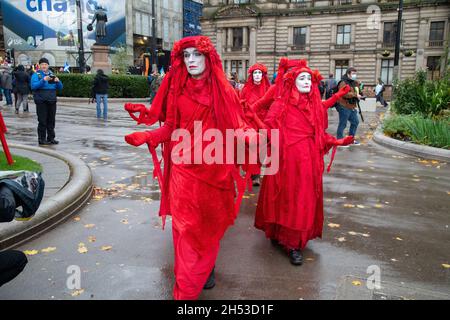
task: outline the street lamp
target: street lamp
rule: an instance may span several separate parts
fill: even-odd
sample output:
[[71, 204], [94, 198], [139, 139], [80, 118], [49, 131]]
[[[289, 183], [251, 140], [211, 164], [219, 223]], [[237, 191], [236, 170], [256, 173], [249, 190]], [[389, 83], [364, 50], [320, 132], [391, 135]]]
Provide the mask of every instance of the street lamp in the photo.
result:
[[78, 60], [80, 69], [80, 73], [85, 73], [85, 68], [84, 47], [84, 43], [82, 27], [82, 21], [81, 4], [81, 0], [76, 0], [77, 12], [78, 41]]
[[153, 71], [157, 70], [158, 58], [157, 59], [156, 46], [156, 15], [155, 13], [156, 9], [155, 0], [152, 0], [152, 40], [151, 47], [152, 55], [151, 53], [152, 59], [151, 63], [152, 65], [152, 71]]
[[400, 49], [401, 37], [402, 21], [403, 1], [404, 0], [399, 0], [398, 15], [397, 27], [396, 34], [395, 53], [394, 57], [394, 61], [393, 80], [398, 80], [399, 78], [399, 65]]

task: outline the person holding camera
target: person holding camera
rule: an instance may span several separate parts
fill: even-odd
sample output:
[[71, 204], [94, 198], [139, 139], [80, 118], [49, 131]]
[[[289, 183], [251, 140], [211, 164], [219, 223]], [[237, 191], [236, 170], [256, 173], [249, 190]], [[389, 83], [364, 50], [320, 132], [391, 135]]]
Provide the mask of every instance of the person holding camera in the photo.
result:
[[[337, 139], [342, 139], [344, 136], [344, 131], [347, 125], [347, 122], [350, 122], [350, 126], [349, 133], [350, 136], [355, 136], [359, 123], [357, 108], [357, 104], [362, 97], [358, 92], [356, 78], [357, 80], [357, 71], [354, 67], [347, 68], [346, 74], [342, 76], [341, 80], [338, 84], [338, 91], [347, 85], [351, 86], [350, 87], [350, 91], [345, 95], [339, 99], [336, 107], [339, 114], [339, 123], [337, 131]], [[353, 145], [359, 145], [360, 143], [355, 140]]]
[[31, 79], [31, 88], [33, 92], [33, 96], [36, 106], [36, 110], [38, 118], [38, 133], [39, 145], [54, 145], [60, 143], [55, 138], [55, 130], [56, 105], [57, 101], [56, 90], [62, 90], [63, 85], [59, 78], [55, 76], [51, 70], [49, 70], [49, 61], [45, 58], [41, 58], [39, 61], [40, 70], [34, 73]]

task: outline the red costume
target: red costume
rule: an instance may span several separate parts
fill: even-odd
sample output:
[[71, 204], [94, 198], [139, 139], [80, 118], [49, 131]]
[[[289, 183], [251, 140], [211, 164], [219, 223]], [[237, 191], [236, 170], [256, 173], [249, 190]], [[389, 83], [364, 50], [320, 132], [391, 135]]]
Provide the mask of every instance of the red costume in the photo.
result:
[[[271, 86], [270, 82], [267, 75], [267, 67], [262, 64], [257, 63], [251, 67], [248, 71], [248, 79], [241, 92], [240, 97], [244, 100], [247, 105], [252, 105], [264, 96]], [[259, 69], [262, 73], [262, 79], [260, 83], [255, 83], [253, 73], [253, 72]], [[264, 120], [268, 110], [260, 109], [257, 113], [260, 119]]]
[[[165, 120], [163, 127], [152, 131], [139, 132], [126, 136], [126, 142], [138, 146], [146, 142], [155, 148], [160, 142], [164, 144], [163, 152], [164, 170], [160, 211], [160, 216], [172, 215], [172, 226], [175, 256], [175, 277], [174, 298], [186, 300], [197, 299], [214, 267], [219, 249], [219, 242], [236, 217], [234, 181], [239, 183], [241, 195], [243, 182], [240, 178], [237, 166], [233, 164], [184, 164], [175, 164], [171, 158], [172, 149], [180, 142], [170, 140], [174, 129], [182, 128], [191, 133], [191, 151], [195, 150], [193, 145], [201, 143], [202, 155], [207, 143], [194, 140], [194, 121], [202, 121], [202, 131], [212, 128], [219, 129], [223, 133], [228, 129], [249, 128], [246, 124], [238, 96], [225, 77], [220, 59], [209, 38], [201, 36], [185, 38], [176, 43], [172, 52], [170, 72], [166, 75], [150, 109], [137, 105], [127, 105], [126, 109], [131, 112], [140, 111], [142, 115], [137, 119], [139, 123], [151, 124], [158, 120]], [[183, 49], [195, 48], [205, 56], [206, 69], [198, 81], [188, 74], [183, 58]]]
[[[265, 232], [267, 237], [277, 241], [288, 249], [303, 249], [309, 240], [317, 237], [321, 237], [323, 224], [323, 192], [322, 177], [324, 169], [324, 156], [333, 146], [350, 144], [354, 137], [349, 137], [339, 140], [326, 133], [328, 122], [326, 109], [348, 91], [347, 87], [325, 102], [321, 101], [318, 85], [321, 79], [320, 73], [311, 71], [306, 65], [306, 61], [297, 60], [285, 61], [291, 65], [290, 70], [286, 73], [279, 74], [275, 88], [271, 89], [274, 101], [263, 123], [259, 122], [261, 127], [267, 127], [271, 129], [280, 129], [280, 152], [279, 171], [274, 175], [264, 177], [257, 206], [255, 221], [255, 227]], [[312, 87], [310, 93], [300, 93], [295, 84], [297, 76], [302, 72], [306, 72], [312, 75]]]

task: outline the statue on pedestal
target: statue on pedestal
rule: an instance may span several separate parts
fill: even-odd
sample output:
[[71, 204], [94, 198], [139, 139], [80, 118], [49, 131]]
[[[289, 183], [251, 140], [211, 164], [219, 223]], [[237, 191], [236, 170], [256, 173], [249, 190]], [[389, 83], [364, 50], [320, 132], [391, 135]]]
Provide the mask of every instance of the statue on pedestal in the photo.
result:
[[97, 6], [94, 15], [92, 22], [88, 25], [87, 29], [92, 32], [94, 22], [97, 21], [95, 29], [96, 29], [96, 44], [101, 44], [101, 40], [105, 38], [106, 36], [106, 24], [108, 20], [107, 15], [105, 9], [101, 6]]

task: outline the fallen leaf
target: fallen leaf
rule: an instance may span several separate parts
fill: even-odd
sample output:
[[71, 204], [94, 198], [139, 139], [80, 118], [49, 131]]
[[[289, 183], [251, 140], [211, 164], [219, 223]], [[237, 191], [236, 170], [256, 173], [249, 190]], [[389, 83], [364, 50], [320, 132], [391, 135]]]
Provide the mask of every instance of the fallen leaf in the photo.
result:
[[127, 219], [122, 219], [120, 222], [126, 225], [130, 224], [129, 223]]
[[360, 281], [356, 280], [351, 282], [353, 283], [352, 284], [355, 286], [361, 286], [362, 284]]
[[22, 252], [25, 253], [23, 254], [30, 256], [32, 256], [37, 254], [40, 252], [37, 250], [27, 250]]
[[391, 261], [395, 262], [399, 261], [397, 259], [393, 258], [392, 257]]
[[86, 224], [84, 227], [88, 229], [96, 227], [95, 226], [95, 224]]
[[75, 217], [73, 220], [78, 222], [79, 221], [82, 219], [79, 217]]
[[74, 297], [79, 296], [84, 293], [84, 289], [80, 289], [80, 290], [73, 291], [71, 294], [73, 298]]
[[340, 237], [336, 239], [340, 242], [345, 242], [346, 240], [346, 238], [344, 237]]
[[357, 205], [358, 208], [363, 209], [366, 207], [363, 205]]
[[399, 241], [403, 241], [403, 239], [399, 237], [394, 238]]
[[420, 182], [422, 180], [418, 179], [412, 179], [412, 181], [416, 182]]
[[250, 197], [245, 195], [244, 194], [243, 199], [249, 199]]
[[443, 267], [447, 269], [449, 269], [450, 268], [450, 264], [442, 264], [442, 268]]
[[314, 259], [312, 258], [307, 258], [306, 261], [314, 261]]
[[42, 251], [41, 252], [45, 253], [49, 253], [55, 251], [56, 249], [56, 247], [49, 247], [45, 249], [40, 250]]
[[353, 208], [356, 206], [352, 204], [344, 204], [343, 206], [346, 208]]
[[381, 204], [375, 204], [375, 207], [378, 208], [383, 208], [383, 205]]
[[103, 251], [108, 251], [112, 249], [112, 246], [102, 246], [101, 249]]
[[96, 237], [94, 236], [89, 236], [88, 239], [88, 241], [92, 243], [95, 242], [96, 242]]
[[78, 252], [81, 254], [87, 253], [88, 251], [88, 250], [84, 243], [80, 243], [78, 246]]
[[128, 211], [128, 209], [118, 209], [114, 211], [117, 213], [124, 213]]
[[340, 224], [330, 223], [327, 225], [331, 228], [339, 228], [340, 226]]

